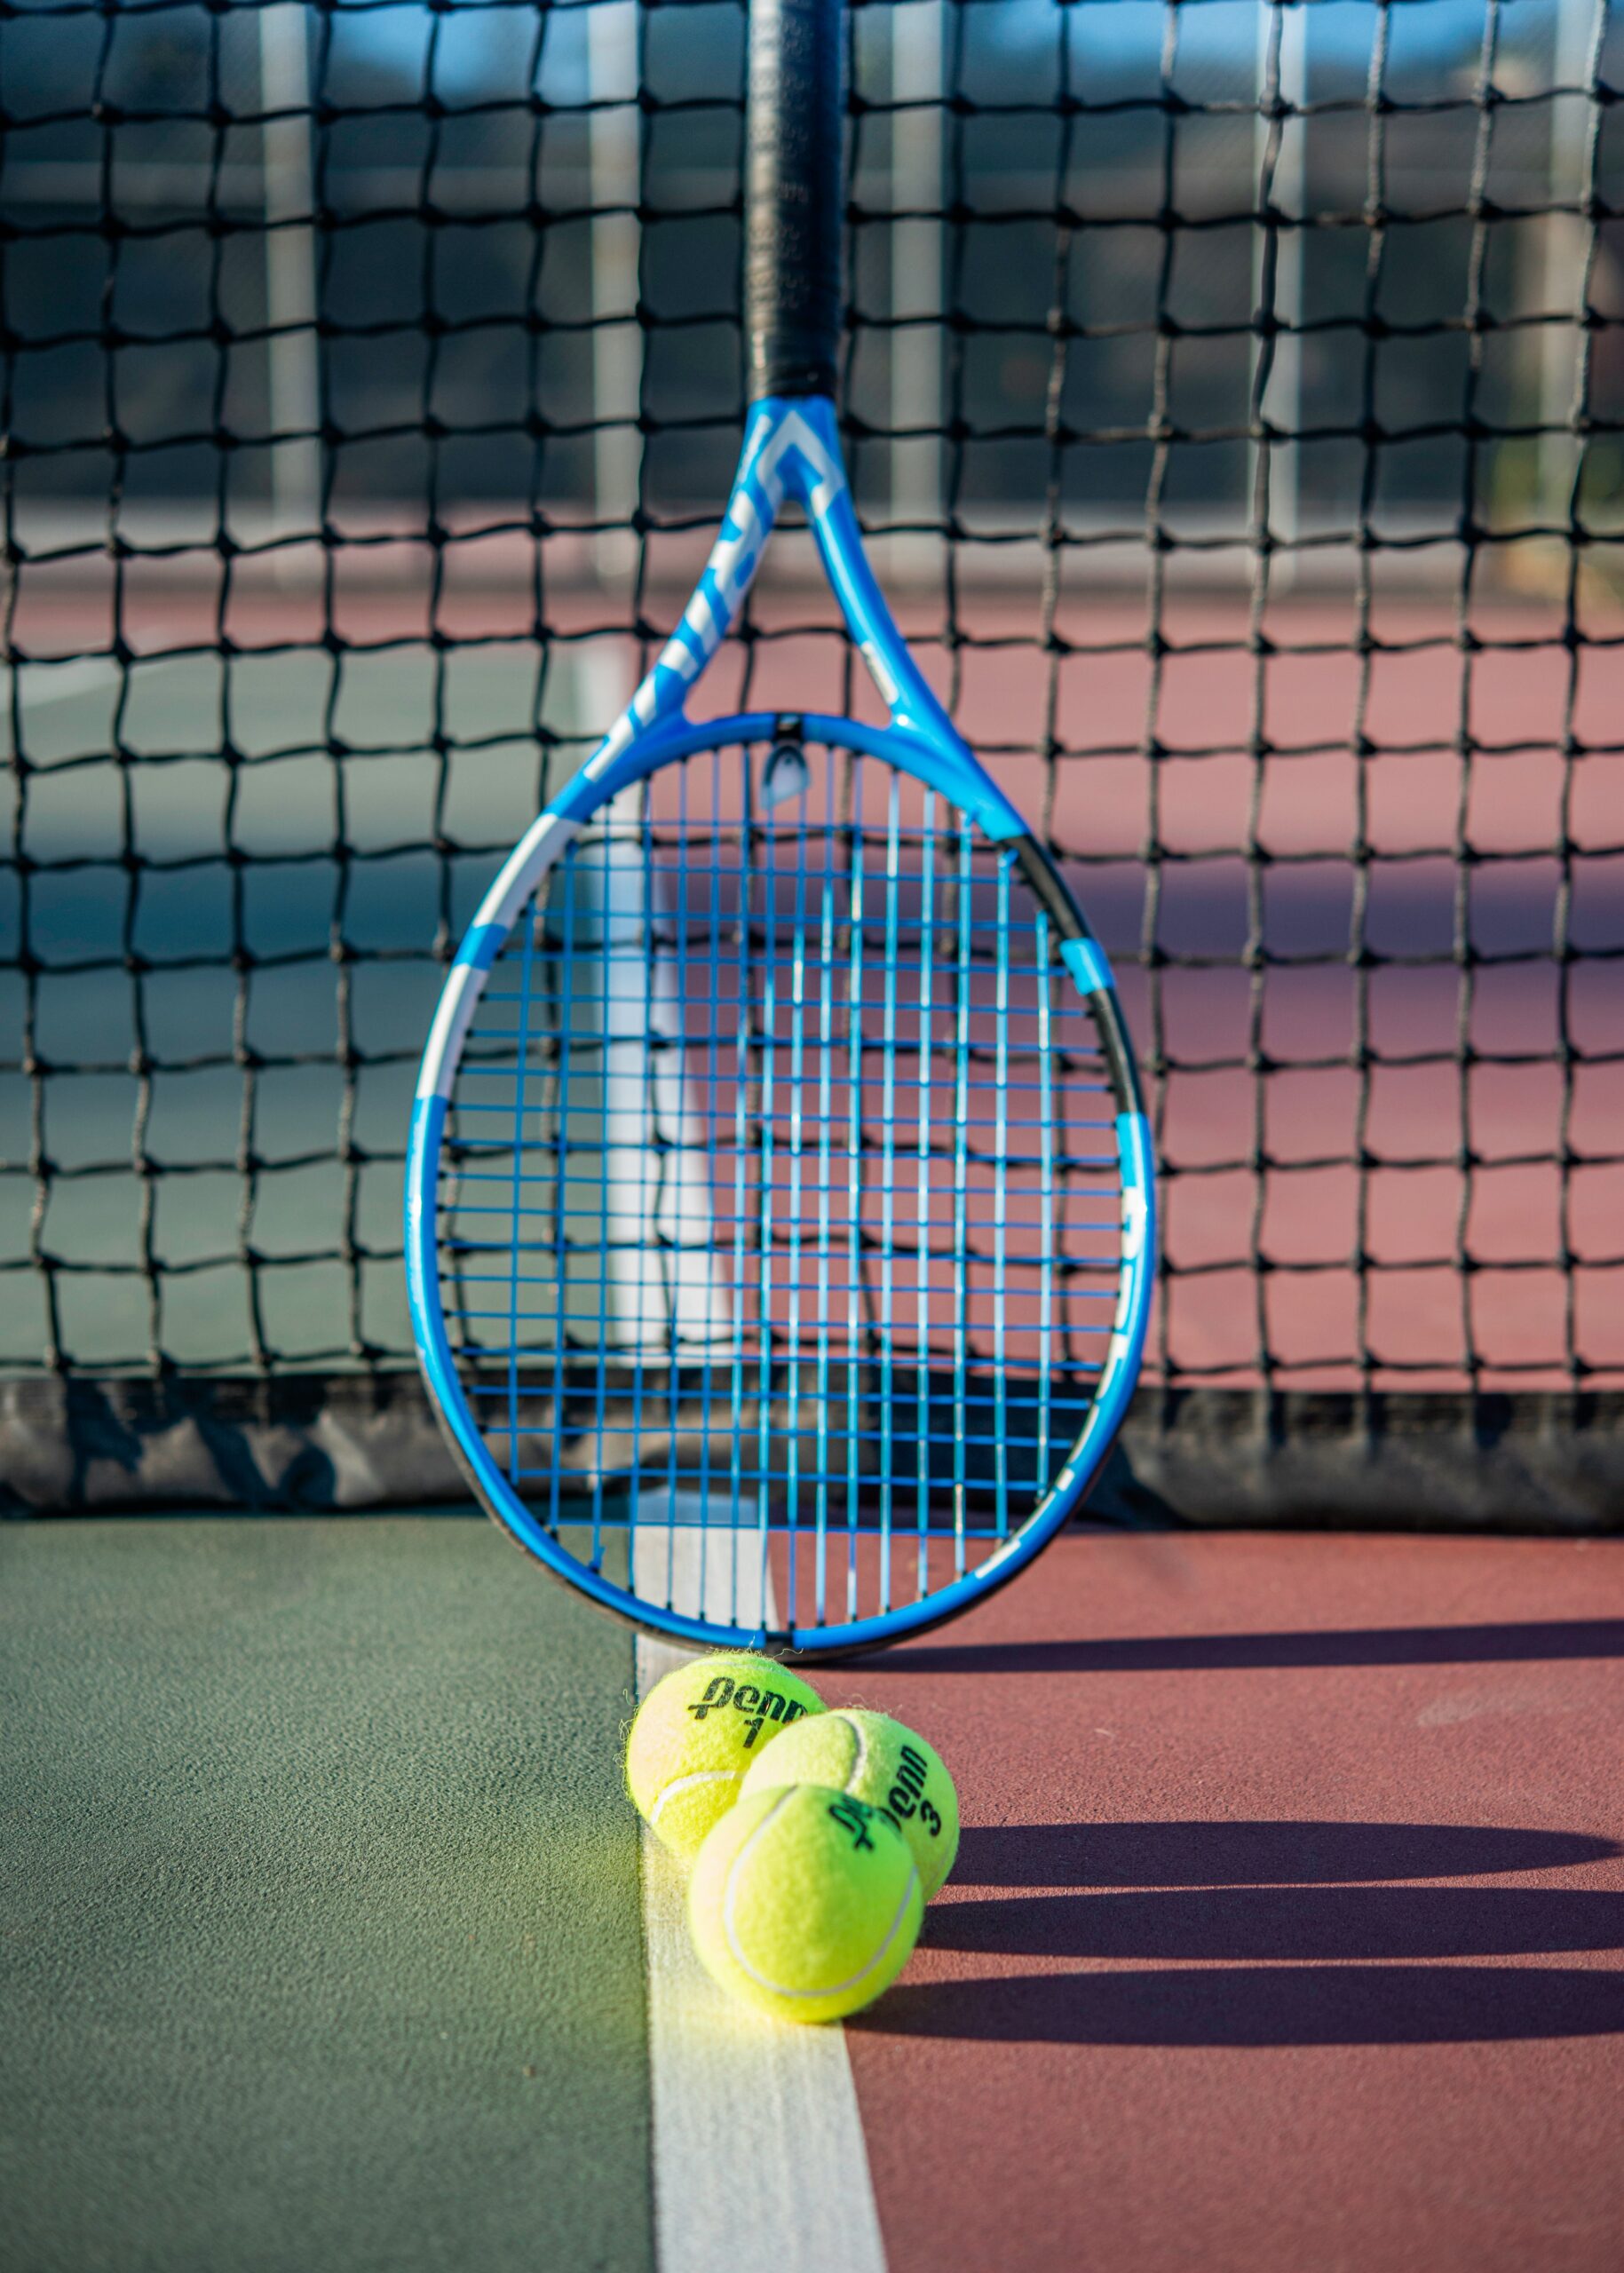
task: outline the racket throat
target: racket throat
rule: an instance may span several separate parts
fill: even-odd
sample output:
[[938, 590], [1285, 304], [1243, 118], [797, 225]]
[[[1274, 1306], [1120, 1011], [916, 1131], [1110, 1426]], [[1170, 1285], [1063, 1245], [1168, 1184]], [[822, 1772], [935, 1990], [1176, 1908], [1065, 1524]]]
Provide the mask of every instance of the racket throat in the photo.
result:
[[761, 797], [764, 807], [769, 811], [804, 797], [812, 780], [804, 745], [804, 721], [799, 716], [785, 715], [775, 720], [773, 741], [761, 777]]

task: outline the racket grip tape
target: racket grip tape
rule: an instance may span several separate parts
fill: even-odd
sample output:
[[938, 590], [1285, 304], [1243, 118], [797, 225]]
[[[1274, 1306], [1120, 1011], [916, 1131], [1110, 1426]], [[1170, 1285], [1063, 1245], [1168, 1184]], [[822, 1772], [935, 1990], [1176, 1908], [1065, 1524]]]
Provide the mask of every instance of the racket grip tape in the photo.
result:
[[840, 317], [842, 126], [842, 7], [839, 0], [751, 0], [747, 113], [745, 281], [749, 399], [834, 394]]

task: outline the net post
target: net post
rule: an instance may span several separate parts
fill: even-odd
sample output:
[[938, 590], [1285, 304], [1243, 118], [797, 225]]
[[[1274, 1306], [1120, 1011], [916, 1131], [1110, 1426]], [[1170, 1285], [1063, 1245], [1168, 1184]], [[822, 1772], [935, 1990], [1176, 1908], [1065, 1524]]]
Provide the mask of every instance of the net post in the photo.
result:
[[934, 535], [902, 525], [939, 519], [942, 495], [942, 345], [944, 229], [942, 217], [945, 161], [942, 105], [945, 86], [946, 26], [942, 0], [915, 0], [915, 4], [893, 8], [890, 25], [891, 212], [919, 217], [892, 221], [890, 253], [890, 426], [889, 473], [890, 566], [896, 574], [923, 573]]
[[320, 537], [321, 519], [321, 357], [314, 224], [315, 183], [305, 0], [283, 0], [259, 12], [257, 27], [262, 130], [267, 408], [270, 435], [270, 535], [278, 545], [278, 577], [301, 581], [309, 566], [305, 548], [281, 549], [289, 536]]
[[[1289, 549], [1270, 566], [1270, 589], [1278, 594], [1295, 581], [1300, 565], [1295, 550], [1301, 535], [1301, 440], [1303, 391], [1301, 327], [1303, 316], [1307, 158], [1308, 10], [1284, 0], [1265, 0], [1259, 9], [1255, 163], [1260, 217], [1271, 208], [1296, 226], [1271, 228], [1261, 217], [1254, 235], [1252, 304], [1258, 321], [1271, 317], [1280, 328], [1269, 338], [1254, 330], [1248, 399], [1254, 421], [1267, 416], [1288, 438], [1277, 444], [1254, 440], [1248, 454], [1255, 543], [1273, 538]], [[1271, 115], [1277, 99], [1293, 115], [1278, 122]]]
[[639, 38], [638, 0], [609, 0], [587, 10], [588, 153], [590, 226], [590, 299], [593, 395], [593, 557], [600, 580], [613, 585], [630, 576], [636, 566], [638, 538], [628, 520], [641, 501], [644, 448], [639, 424], [645, 362], [639, 315], [641, 231], [638, 212], [641, 182], [640, 125], [637, 100]]
[[[1577, 210], [1584, 194], [1588, 144], [1587, 107], [1592, 100], [1590, 51], [1597, 12], [1596, 0], [1555, 0], [1551, 31], [1552, 74], [1548, 186], [1549, 206], [1541, 234], [1538, 305], [1547, 319], [1537, 335], [1537, 467], [1534, 518], [1558, 532], [1571, 522], [1573, 485], [1581, 446], [1573, 427], [1579, 323], [1587, 277], [1585, 220]], [[1584, 90], [1580, 95], [1565, 96], [1560, 90]]]

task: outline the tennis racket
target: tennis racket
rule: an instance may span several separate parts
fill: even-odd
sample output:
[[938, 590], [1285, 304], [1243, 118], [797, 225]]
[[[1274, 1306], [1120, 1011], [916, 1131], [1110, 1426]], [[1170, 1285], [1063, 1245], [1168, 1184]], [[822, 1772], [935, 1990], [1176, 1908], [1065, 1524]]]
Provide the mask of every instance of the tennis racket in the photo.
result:
[[[837, 0], [751, 0], [747, 136], [746, 297], [750, 406], [735, 480], [710, 558], [674, 634], [598, 748], [513, 849], [458, 948], [423, 1057], [408, 1147], [405, 1244], [414, 1334], [428, 1391], [460, 1466], [491, 1515], [543, 1565], [609, 1612], [685, 1643], [833, 1655], [889, 1642], [966, 1610], [1030, 1562], [1083, 1498], [1121, 1422], [1142, 1355], [1154, 1251], [1152, 1151], [1108, 963], [1050, 858], [962, 740], [907, 652], [866, 558], [843, 463], [833, 396], [840, 300], [842, 11]], [[767, 711], [696, 721], [689, 709], [787, 504], [798, 504], [888, 722]]]

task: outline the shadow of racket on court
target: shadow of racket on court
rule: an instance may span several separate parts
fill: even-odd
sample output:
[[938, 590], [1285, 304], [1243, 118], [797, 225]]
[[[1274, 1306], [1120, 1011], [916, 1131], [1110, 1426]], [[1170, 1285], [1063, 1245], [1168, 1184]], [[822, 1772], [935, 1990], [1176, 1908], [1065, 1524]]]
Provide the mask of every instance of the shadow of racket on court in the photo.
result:
[[889, 1652], [883, 1667], [886, 1673], [1089, 1673], [1461, 1664], [1624, 1658], [1624, 1620], [1604, 1619], [1338, 1629], [955, 1643], [927, 1641]]
[[964, 1826], [954, 1878], [955, 1888], [1150, 1889], [1319, 1885], [1491, 1875], [1565, 1868], [1618, 1857], [1624, 1846], [1597, 1835], [1518, 1826], [1349, 1821], [1263, 1820], [1066, 1823]]
[[1505, 1965], [1361, 1963], [1122, 1968], [1105, 1971], [1010, 1975], [970, 1980], [903, 1983], [846, 2027], [863, 2035], [930, 2037], [948, 2039], [1136, 2047], [1243, 2047], [1468, 2043], [1624, 2034], [1624, 1971]]
[[[1624, 1972], [1462, 1964], [1460, 1960], [1624, 1952], [1624, 1890], [1610, 1888], [1443, 1883], [1520, 1872], [1548, 1872], [1616, 1859], [1624, 1849], [1602, 1836], [1517, 1826], [1295, 1821], [1207, 1822], [976, 1826], [966, 1830], [954, 1891], [929, 1912], [923, 1945], [930, 1963], [1042, 1961], [1050, 1969], [904, 1983], [854, 2025], [883, 2032], [986, 2039], [1159, 2046], [1445, 2042], [1624, 2032]], [[986, 1897], [979, 1888], [1035, 1889]]]
[[1227, 1962], [1414, 1960], [1624, 1950], [1624, 1893], [1604, 1888], [1371, 1886], [1231, 1888], [1097, 1893], [1050, 1893], [944, 1904], [931, 1911], [927, 1933], [929, 1946], [983, 1955], [1131, 1960]]

